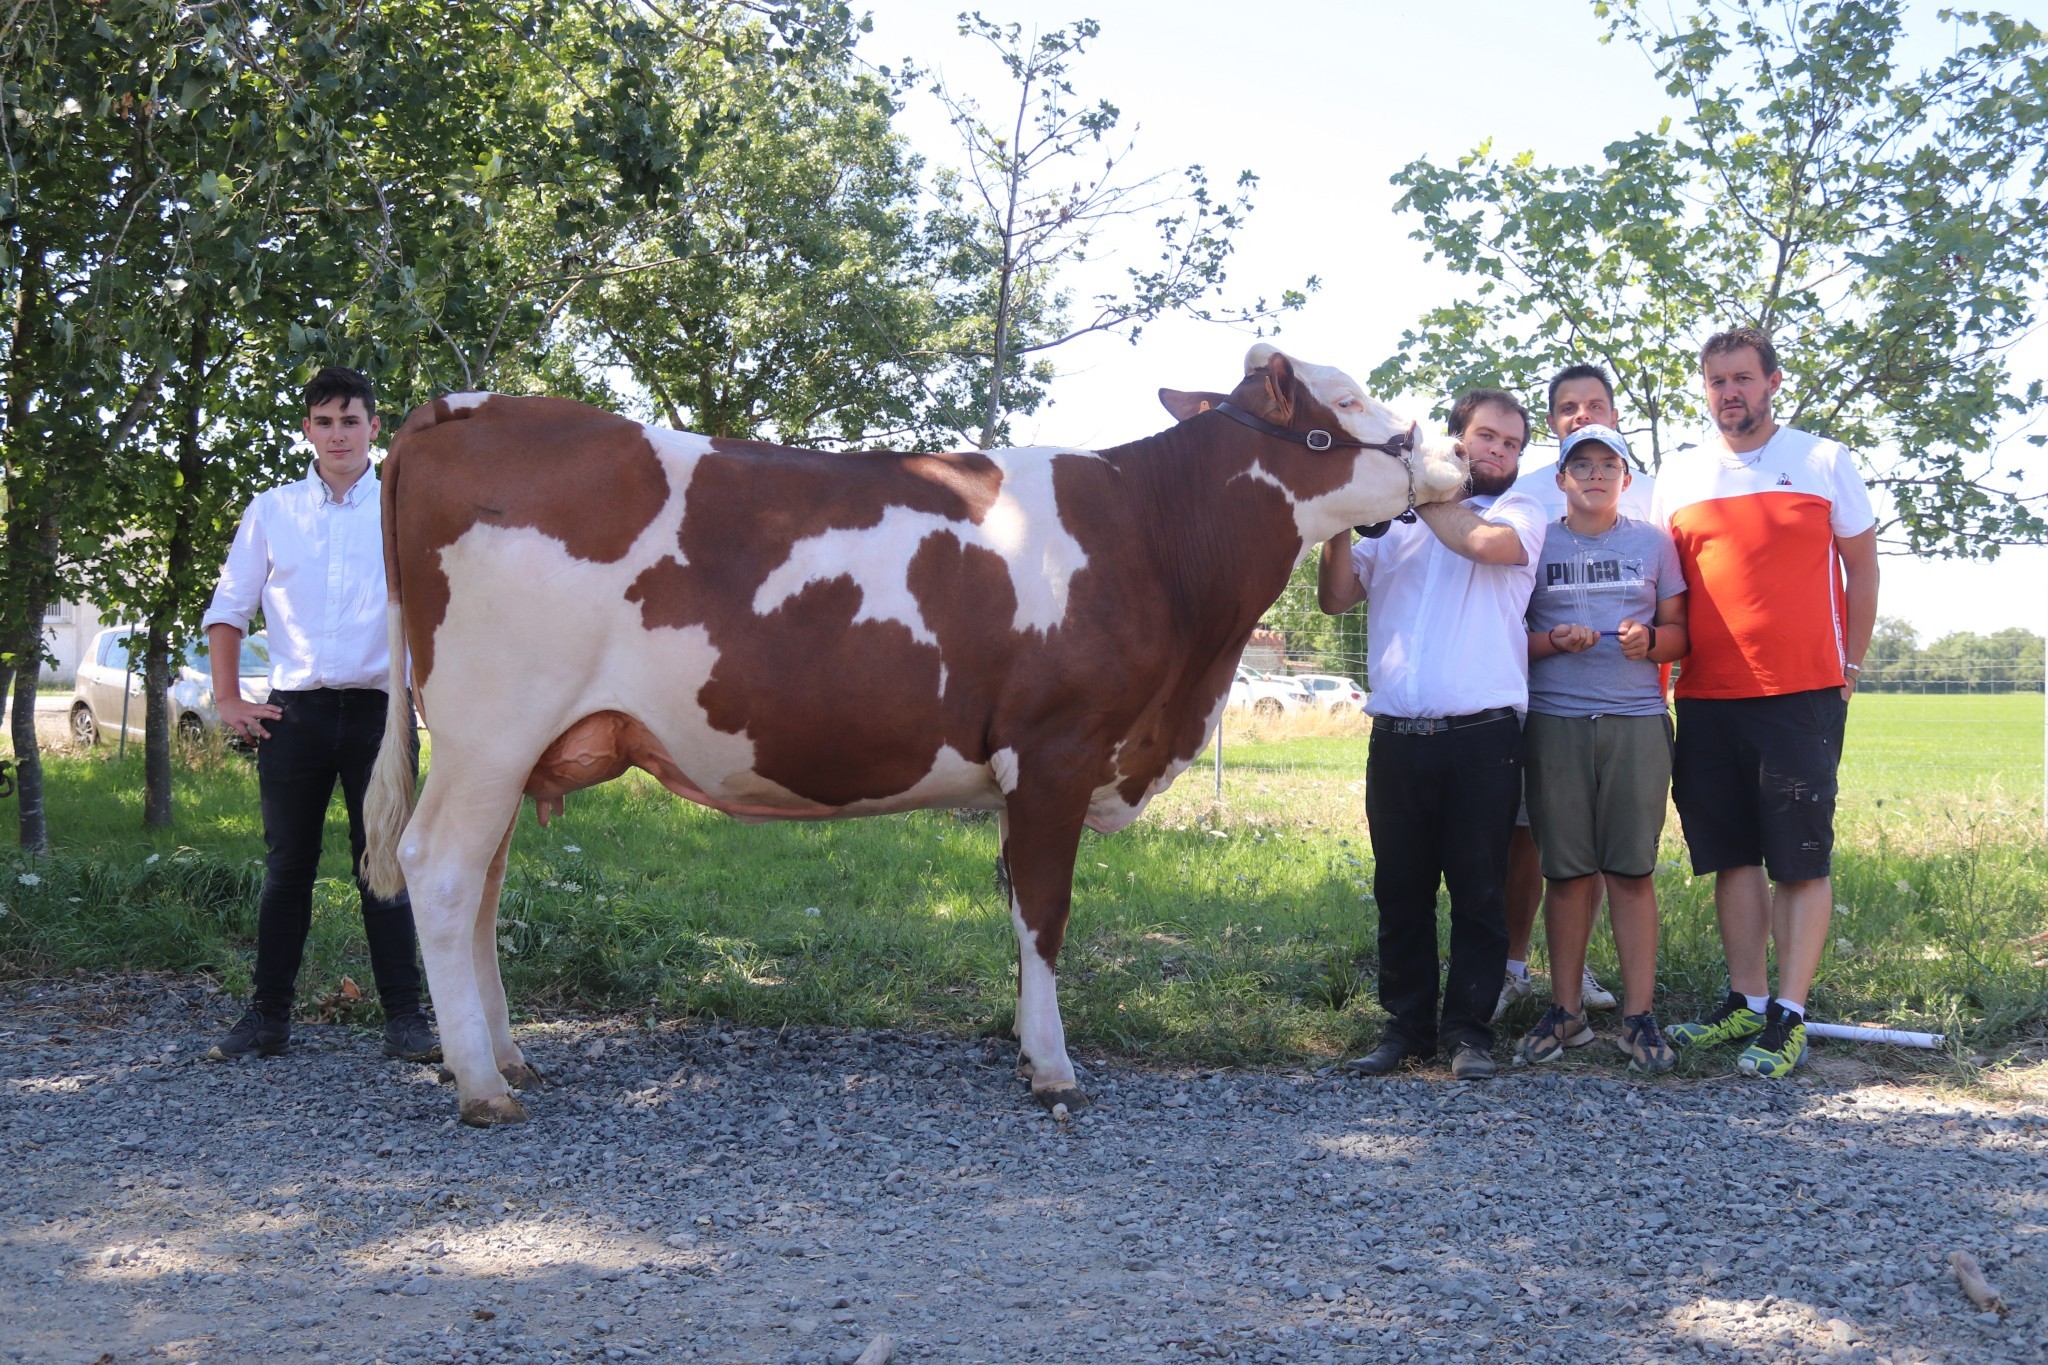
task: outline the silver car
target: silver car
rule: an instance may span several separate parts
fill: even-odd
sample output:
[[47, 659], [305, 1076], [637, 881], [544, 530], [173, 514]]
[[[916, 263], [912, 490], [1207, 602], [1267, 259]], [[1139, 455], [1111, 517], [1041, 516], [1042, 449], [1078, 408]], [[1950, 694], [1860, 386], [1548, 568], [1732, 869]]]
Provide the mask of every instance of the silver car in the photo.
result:
[[[104, 736], [119, 736], [124, 726], [130, 739], [141, 740], [146, 725], [140, 652], [146, 635], [140, 627], [122, 626], [100, 630], [78, 670], [69, 714], [73, 741], [82, 748], [98, 744]], [[169, 690], [169, 712], [178, 737], [195, 742], [221, 727], [214, 704], [208, 648], [202, 639], [189, 649]], [[239, 667], [243, 695], [258, 702], [268, 697], [270, 665], [265, 635], [258, 633], [243, 639]], [[137, 671], [131, 672], [130, 636], [136, 644], [132, 662]]]

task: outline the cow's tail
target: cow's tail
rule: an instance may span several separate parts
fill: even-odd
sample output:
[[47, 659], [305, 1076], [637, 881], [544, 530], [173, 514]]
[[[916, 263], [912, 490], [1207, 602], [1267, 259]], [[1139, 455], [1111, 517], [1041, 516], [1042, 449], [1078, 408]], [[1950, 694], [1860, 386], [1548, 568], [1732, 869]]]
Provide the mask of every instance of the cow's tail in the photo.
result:
[[437, 400], [414, 410], [394, 437], [381, 469], [381, 526], [387, 583], [387, 633], [390, 657], [387, 719], [365, 801], [365, 851], [361, 870], [364, 882], [373, 895], [388, 899], [406, 888], [397, 850], [413, 811], [416, 794], [416, 767], [397, 539], [402, 447], [411, 433], [448, 416], [445, 402]]

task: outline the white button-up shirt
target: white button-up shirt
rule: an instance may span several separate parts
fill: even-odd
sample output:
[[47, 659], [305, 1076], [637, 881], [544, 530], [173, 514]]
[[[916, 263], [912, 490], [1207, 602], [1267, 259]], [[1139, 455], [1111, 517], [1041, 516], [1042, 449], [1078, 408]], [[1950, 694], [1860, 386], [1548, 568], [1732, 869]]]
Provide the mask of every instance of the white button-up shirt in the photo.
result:
[[1526, 712], [1528, 701], [1527, 633], [1524, 619], [1545, 534], [1545, 514], [1539, 502], [1513, 490], [1499, 496], [1468, 498], [1468, 505], [1485, 520], [1513, 526], [1526, 552], [1522, 565], [1483, 565], [1449, 550], [1424, 523], [1393, 523], [1383, 537], [1353, 544], [1353, 564], [1366, 590], [1370, 693], [1367, 709], [1373, 715], [1406, 718], [1443, 718], [1507, 707]]
[[273, 690], [388, 687], [387, 593], [381, 529], [380, 483], [372, 467], [338, 499], [319, 476], [316, 463], [306, 479], [257, 494], [243, 514], [203, 626], [226, 624], [246, 632], [259, 605], [265, 620], [272, 666], [270, 680]]

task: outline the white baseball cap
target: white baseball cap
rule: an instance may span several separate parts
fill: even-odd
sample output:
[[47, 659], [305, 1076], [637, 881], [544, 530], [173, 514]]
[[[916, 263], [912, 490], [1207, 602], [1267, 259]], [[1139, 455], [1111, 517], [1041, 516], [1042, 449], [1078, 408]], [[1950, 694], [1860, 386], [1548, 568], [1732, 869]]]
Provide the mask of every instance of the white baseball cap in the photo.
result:
[[1588, 441], [1597, 441], [1603, 443], [1627, 462], [1631, 456], [1625, 440], [1618, 431], [1600, 424], [1591, 424], [1579, 428], [1564, 438], [1560, 445], [1559, 464], [1563, 465], [1578, 446]]

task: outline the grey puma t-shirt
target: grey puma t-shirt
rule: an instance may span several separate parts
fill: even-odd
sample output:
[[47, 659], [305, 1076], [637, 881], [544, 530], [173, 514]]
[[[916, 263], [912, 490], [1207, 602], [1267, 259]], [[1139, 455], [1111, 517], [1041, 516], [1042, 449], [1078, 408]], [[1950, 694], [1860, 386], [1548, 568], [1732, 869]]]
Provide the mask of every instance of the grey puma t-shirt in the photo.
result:
[[[1623, 619], [1652, 623], [1657, 603], [1686, 589], [1673, 541], [1663, 528], [1622, 516], [1611, 530], [1598, 537], [1578, 537], [1560, 519], [1549, 522], [1525, 619], [1530, 632], [1545, 632], [1561, 624], [1583, 624], [1604, 632], [1615, 631]], [[1616, 636], [1605, 633], [1591, 649], [1577, 654], [1559, 654], [1532, 661], [1530, 668], [1530, 711], [1553, 716], [1656, 715], [1666, 708], [1657, 664], [1623, 658]]]

